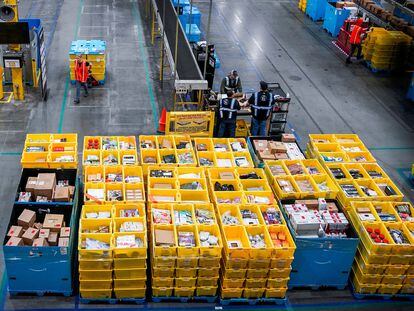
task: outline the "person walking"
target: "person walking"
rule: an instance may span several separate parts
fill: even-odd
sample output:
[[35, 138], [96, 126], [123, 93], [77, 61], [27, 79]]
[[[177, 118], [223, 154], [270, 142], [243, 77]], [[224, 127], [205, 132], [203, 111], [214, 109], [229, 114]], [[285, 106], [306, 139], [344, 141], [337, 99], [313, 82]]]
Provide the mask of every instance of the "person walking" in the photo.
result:
[[91, 67], [90, 63], [84, 60], [82, 56], [83, 55], [78, 55], [75, 60], [75, 68], [74, 66], [75, 76], [76, 96], [74, 101], [75, 105], [80, 103], [80, 93], [82, 87], [85, 90], [84, 97], [88, 97], [88, 89], [87, 82], [91, 68]]
[[267, 121], [270, 115], [275, 102], [273, 94], [268, 91], [268, 85], [265, 81], [260, 81], [260, 91], [255, 93], [249, 98], [248, 102], [251, 108], [252, 115], [251, 122], [251, 136], [266, 136], [266, 131]]

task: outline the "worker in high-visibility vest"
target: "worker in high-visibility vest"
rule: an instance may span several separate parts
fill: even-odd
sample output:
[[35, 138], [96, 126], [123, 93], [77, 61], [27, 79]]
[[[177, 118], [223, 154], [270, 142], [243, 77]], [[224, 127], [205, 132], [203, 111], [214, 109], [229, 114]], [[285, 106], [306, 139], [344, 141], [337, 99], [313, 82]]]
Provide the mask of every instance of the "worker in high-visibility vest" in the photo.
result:
[[359, 18], [353, 26], [351, 26], [351, 33], [349, 41], [351, 45], [350, 53], [349, 54], [346, 60], [346, 64], [350, 64], [351, 62], [351, 58], [357, 49], [357, 58], [358, 60], [362, 58], [362, 54], [361, 56], [362, 50], [362, 41], [365, 37], [366, 29], [362, 27], [363, 19]]
[[217, 137], [222, 138], [226, 137], [229, 138], [234, 138], [236, 131], [237, 116], [238, 112], [241, 108], [240, 103], [233, 97], [234, 93], [230, 90], [227, 90], [227, 97], [220, 100], [218, 110], [218, 128]]
[[231, 91], [236, 94], [242, 93], [242, 85], [240, 77], [239, 78], [238, 73], [236, 70], [232, 70], [227, 76], [223, 78], [221, 84], [220, 88], [220, 92], [221, 94], [225, 94], [228, 92], [226, 91]]
[[85, 61], [82, 57], [82, 55], [77, 55], [75, 62], [74, 72], [75, 74], [76, 92], [76, 96], [74, 101], [75, 105], [80, 103], [80, 93], [81, 87], [83, 87], [85, 92], [84, 97], [88, 97], [88, 91], [87, 82], [91, 68], [91, 66], [89, 62]]

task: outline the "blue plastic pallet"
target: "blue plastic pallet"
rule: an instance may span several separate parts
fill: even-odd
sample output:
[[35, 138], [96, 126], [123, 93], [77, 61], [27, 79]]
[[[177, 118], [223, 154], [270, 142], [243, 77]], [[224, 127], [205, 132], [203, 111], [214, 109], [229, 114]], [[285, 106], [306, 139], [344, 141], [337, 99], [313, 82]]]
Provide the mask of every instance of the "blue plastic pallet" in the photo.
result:
[[356, 299], [377, 299], [386, 300], [407, 300], [414, 301], [414, 294], [393, 294], [395, 295], [387, 294], [368, 294], [356, 293], [353, 284], [351, 280], [349, 283], [351, 288], [352, 294]]
[[94, 303], [92, 304], [101, 303], [110, 304], [125, 303], [129, 303], [142, 304], [146, 302], [146, 298], [119, 298], [121, 299], [115, 298], [104, 298], [100, 299], [96, 298], [96, 299], [83, 298], [79, 297], [79, 302], [85, 304]]
[[259, 298], [255, 299], [247, 298], [225, 298], [227, 299], [221, 298], [220, 297], [219, 302], [221, 305], [240, 304], [247, 304], [251, 305], [262, 304], [271, 304], [282, 305], [286, 304], [287, 300], [287, 298]]
[[179, 301], [177, 302], [185, 303], [189, 301], [192, 297], [177, 297], [173, 296], [167, 297], [163, 296], [157, 297], [152, 296], [152, 301], [157, 303], [164, 302]]
[[212, 303], [216, 302], [218, 297], [216, 296], [203, 296], [183, 297], [178, 297], [174, 296], [168, 297], [163, 296], [161, 297], [152, 297], [152, 301], [158, 303], [162, 302], [166, 302], [177, 301], [182, 303], [186, 303], [190, 301], [203, 302]]
[[378, 69], [374, 67], [373, 66], [371, 62], [369, 61], [365, 61], [365, 64], [368, 69], [372, 72], [374, 73], [383, 74], [387, 75], [391, 73], [392, 71], [391, 69], [385, 70], [387, 69]]

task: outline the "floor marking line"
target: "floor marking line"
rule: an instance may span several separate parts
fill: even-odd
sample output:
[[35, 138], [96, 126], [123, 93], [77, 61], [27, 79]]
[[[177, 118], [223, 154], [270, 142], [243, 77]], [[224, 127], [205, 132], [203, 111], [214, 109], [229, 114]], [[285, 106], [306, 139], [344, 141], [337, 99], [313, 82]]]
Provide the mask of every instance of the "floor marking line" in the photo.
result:
[[[64, 92], [62, 101], [61, 106], [58, 129], [58, 133], [62, 133], [64, 118], [68, 93], [70, 82], [70, 72], [68, 72], [65, 84]], [[78, 32], [80, 24], [81, 10], [83, 6], [84, 2], [84, 0], [80, 0], [78, 10], [76, 23], [75, 27], [74, 38], [75, 41], [77, 38]]]
[[0, 156], [20, 156], [23, 154], [20, 152], [0, 152]]
[[2, 276], [0, 290], [1, 297], [0, 298], [0, 310], [4, 310], [4, 307], [6, 299], [7, 282], [6, 278], [7, 278], [5, 269], [6, 267], [4, 266], [3, 274]]
[[148, 56], [143, 44], [143, 33], [142, 20], [140, 16], [136, 2], [134, 0], [133, 5], [133, 11], [132, 11], [135, 22], [138, 29], [137, 30], [138, 44], [142, 59], [143, 59], [145, 74], [145, 78], [149, 94], [150, 101], [152, 109], [154, 122], [154, 129], [157, 130], [158, 126], [158, 110], [156, 106], [155, 100], [154, 89], [152, 81], [150, 75], [148, 59]]

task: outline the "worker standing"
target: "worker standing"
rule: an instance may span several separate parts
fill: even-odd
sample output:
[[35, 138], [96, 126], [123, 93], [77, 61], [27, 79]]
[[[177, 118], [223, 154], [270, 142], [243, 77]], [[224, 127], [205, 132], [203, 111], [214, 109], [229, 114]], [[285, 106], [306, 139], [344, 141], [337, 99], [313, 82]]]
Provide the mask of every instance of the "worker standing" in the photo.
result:
[[262, 80], [260, 83], [260, 91], [255, 93], [250, 97], [248, 102], [251, 108], [252, 115], [251, 124], [251, 136], [266, 136], [266, 132], [267, 120], [270, 115], [275, 102], [273, 94], [268, 91], [268, 84]]
[[360, 18], [356, 21], [355, 25], [351, 26], [351, 32], [350, 39], [349, 41], [351, 45], [350, 52], [346, 60], [346, 64], [350, 64], [351, 62], [351, 58], [357, 49], [357, 60], [361, 59], [362, 57], [361, 52], [362, 54], [362, 41], [365, 36], [366, 28], [365, 30], [362, 26], [363, 20], [364, 19]]
[[87, 82], [89, 75], [91, 67], [90, 63], [85, 61], [82, 57], [82, 55], [78, 55], [75, 60], [75, 69], [74, 67], [75, 73], [76, 93], [76, 97], [74, 101], [75, 105], [80, 103], [80, 95], [81, 87], [83, 87], [85, 92], [84, 97], [88, 97], [88, 89]]
[[222, 94], [226, 94], [228, 92], [226, 91], [231, 91], [234, 93], [242, 93], [242, 85], [239, 75], [238, 77], [238, 73], [236, 70], [232, 70], [229, 74], [229, 75], [224, 78], [223, 79], [221, 83], [220, 89], [220, 93]]
[[227, 98], [221, 99], [219, 104], [218, 115], [219, 129], [218, 127], [217, 137], [221, 138], [225, 137], [229, 137], [231, 138], [235, 137], [237, 114], [241, 107], [239, 103], [236, 99], [232, 98], [234, 93], [231, 91], [227, 91]]

